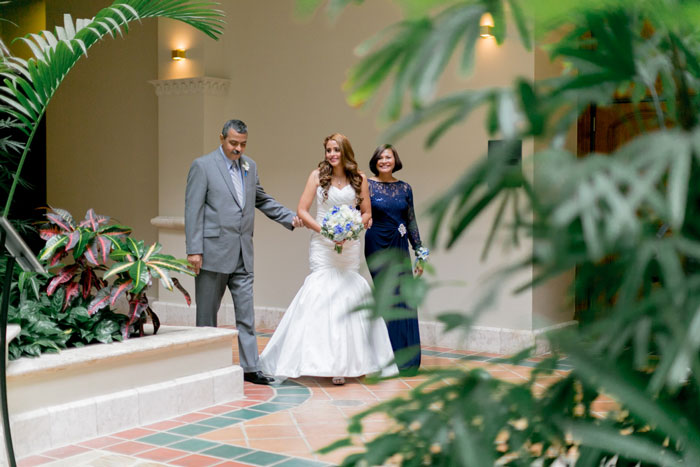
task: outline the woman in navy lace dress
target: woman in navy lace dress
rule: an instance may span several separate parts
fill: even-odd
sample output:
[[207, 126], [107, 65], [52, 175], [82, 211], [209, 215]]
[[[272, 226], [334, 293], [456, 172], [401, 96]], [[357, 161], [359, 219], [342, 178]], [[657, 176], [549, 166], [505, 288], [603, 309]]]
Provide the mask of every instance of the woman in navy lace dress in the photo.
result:
[[[391, 249], [396, 251], [406, 259], [405, 268], [400, 274], [412, 274], [409, 249], [409, 242], [420, 261], [417, 261], [415, 271], [418, 276], [423, 272], [422, 261], [427, 259], [427, 250], [422, 246], [414, 212], [412, 188], [409, 184], [395, 178], [392, 174], [401, 169], [402, 165], [396, 149], [389, 145], [381, 145], [375, 151], [369, 164], [374, 177], [369, 178], [369, 188], [372, 211], [372, 225], [365, 235], [365, 255], [368, 260], [374, 253]], [[416, 371], [420, 365], [420, 336], [416, 309], [412, 309], [405, 303], [399, 303], [397, 307], [412, 311], [414, 316], [407, 319], [399, 319], [387, 321], [389, 335], [394, 352], [410, 347], [415, 347], [415, 355], [408, 361], [400, 362], [400, 369], [406, 371]], [[371, 276], [375, 279], [380, 272], [369, 260]]]

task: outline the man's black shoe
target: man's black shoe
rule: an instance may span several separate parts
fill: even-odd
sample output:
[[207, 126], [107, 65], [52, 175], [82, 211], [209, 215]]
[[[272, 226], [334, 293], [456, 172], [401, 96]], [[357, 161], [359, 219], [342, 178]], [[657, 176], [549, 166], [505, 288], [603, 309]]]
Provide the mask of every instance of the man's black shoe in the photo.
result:
[[264, 375], [260, 370], [255, 372], [248, 372], [244, 373], [244, 381], [250, 382], [254, 384], [267, 385], [271, 384], [274, 380], [274, 379]]

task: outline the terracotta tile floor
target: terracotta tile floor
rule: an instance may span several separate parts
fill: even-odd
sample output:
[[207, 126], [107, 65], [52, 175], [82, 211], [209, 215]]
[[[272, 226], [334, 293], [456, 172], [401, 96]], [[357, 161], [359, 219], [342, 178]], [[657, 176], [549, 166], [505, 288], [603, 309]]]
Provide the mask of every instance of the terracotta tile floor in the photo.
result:
[[[338, 463], [356, 448], [349, 447], [322, 456], [315, 451], [346, 435], [347, 418], [379, 401], [396, 396], [420, 384], [424, 379], [419, 375], [368, 384], [363, 379], [349, 378], [344, 386], [333, 386], [328, 378], [304, 377], [268, 387], [244, 383], [245, 398], [143, 427], [139, 427], [67, 446], [22, 459], [17, 463], [21, 467], [41, 465], [69, 467], [88, 466], [102, 467], [125, 466], [262, 466], [303, 467], [320, 466]], [[482, 367], [499, 378], [515, 382], [526, 380], [536, 360], [517, 365], [508, 364], [500, 355], [461, 351], [440, 347], [424, 347], [423, 351], [423, 367], [461, 365], [471, 368]], [[390, 422], [378, 413], [364, 423], [365, 435], [370, 437], [387, 429]], [[259, 336], [260, 350], [266, 345], [271, 331], [261, 329]], [[614, 403], [608, 399], [599, 401], [600, 410], [609, 410]], [[563, 361], [561, 368], [564, 374], [569, 367]], [[238, 361], [237, 351], [234, 347], [234, 361]]]

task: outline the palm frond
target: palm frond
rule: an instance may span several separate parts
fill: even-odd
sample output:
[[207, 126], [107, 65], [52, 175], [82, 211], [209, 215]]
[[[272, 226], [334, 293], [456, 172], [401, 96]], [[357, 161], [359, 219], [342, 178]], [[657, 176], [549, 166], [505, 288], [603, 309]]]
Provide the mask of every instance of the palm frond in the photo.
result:
[[[214, 8], [216, 2], [192, 0], [117, 0], [109, 7], [103, 9], [92, 19], [74, 19], [69, 15], [64, 15], [64, 23], [52, 31], [43, 31], [37, 34], [30, 34], [20, 39], [32, 50], [33, 57], [26, 61], [14, 56], [3, 57], [4, 68], [0, 68], [0, 105], [5, 106], [5, 113], [22, 124], [21, 129], [27, 136], [26, 146], [18, 166], [17, 177], [19, 177], [28, 148], [49, 102], [67, 74], [82, 56], [86, 56], [89, 48], [107, 35], [113, 37], [126, 31], [130, 22], [152, 17], [163, 17], [185, 22], [213, 38], [217, 38], [223, 30], [223, 12]], [[5, 216], [9, 210], [16, 183], [12, 184], [5, 208]]]

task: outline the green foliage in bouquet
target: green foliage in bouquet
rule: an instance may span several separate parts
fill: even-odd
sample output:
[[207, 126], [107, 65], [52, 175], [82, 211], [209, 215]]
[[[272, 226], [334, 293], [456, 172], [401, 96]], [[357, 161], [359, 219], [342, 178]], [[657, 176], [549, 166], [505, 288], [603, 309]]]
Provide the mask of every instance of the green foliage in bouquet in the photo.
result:
[[[330, 448], [356, 443], [364, 418], [377, 411], [390, 416], [395, 426], [364, 445], [363, 451], [348, 457], [343, 465], [504, 465], [649, 466], [700, 465], [700, 186], [694, 182], [700, 178], [700, 9], [694, 2], [631, 0], [550, 1], [540, 0], [426, 0], [422, 13], [389, 28], [359, 49], [364, 55], [348, 74], [349, 104], [356, 105], [371, 101], [390, 82], [383, 115], [391, 124], [381, 142], [390, 142], [422, 125], [433, 124], [425, 143], [430, 148], [448, 131], [457, 131], [475, 109], [486, 107], [486, 129], [510, 142], [536, 137], [540, 148], [526, 162], [534, 165], [535, 178], [512, 170], [504, 163], [507, 151], [480, 160], [430, 206], [432, 245], [454, 246], [485, 211], [496, 213], [483, 255], [494, 249], [493, 237], [507, 240], [506, 248], [517, 246], [522, 237], [533, 239], [530, 256], [499, 271], [471, 310], [443, 314], [438, 318], [450, 329], [467, 331], [477, 315], [487, 310], [508, 280], [524, 270], [536, 272], [532, 281], [512, 292], [527, 290], [576, 268], [572, 292], [592, 298], [575, 329], [547, 335], [555, 352], [536, 364], [530, 380], [522, 385], [498, 381], [482, 371], [455, 368], [423, 372], [429, 379], [404, 397], [388, 401], [353, 417], [350, 436]], [[536, 82], [530, 77], [517, 78], [512, 87], [461, 90], [440, 95], [437, 82], [452, 59], [464, 74], [472, 70], [480, 16], [487, 11], [494, 17], [496, 42], [506, 41], [506, 16], [527, 49], [534, 43], [565, 65], [562, 76]], [[651, 108], [656, 121], [652, 129], [638, 124], [642, 133], [610, 154], [575, 155], [564, 148], [565, 134], [588, 106], [606, 107], [622, 97], [639, 121], [644, 109]], [[375, 284], [374, 314], [391, 316], [395, 280]], [[401, 289], [419, 304], [430, 284], [418, 278]], [[612, 397], [620, 406], [602, 417], [593, 413], [593, 402], [603, 396]], [[531, 357], [533, 348], [502, 362], [519, 363]], [[560, 372], [563, 356], [571, 371]], [[340, 9], [351, 0], [330, 2]], [[399, 4], [416, 6], [413, 0], [396, 0]], [[544, 387], [536, 383], [541, 376], [550, 383]], [[299, 2], [314, 7], [318, 1]]]

